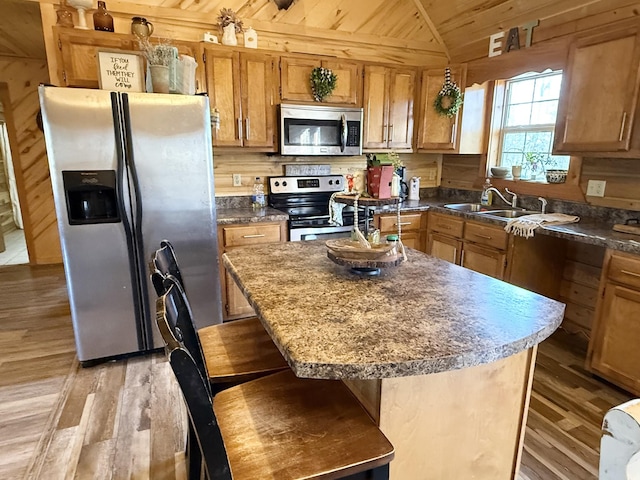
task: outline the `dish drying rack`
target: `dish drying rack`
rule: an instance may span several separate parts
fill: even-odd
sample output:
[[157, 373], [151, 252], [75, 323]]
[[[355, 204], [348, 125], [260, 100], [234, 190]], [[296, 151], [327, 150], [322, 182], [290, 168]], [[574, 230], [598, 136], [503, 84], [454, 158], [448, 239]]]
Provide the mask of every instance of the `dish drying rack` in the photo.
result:
[[[402, 237], [400, 217], [400, 197], [395, 197], [380, 199], [368, 197], [361, 197], [359, 193], [348, 194], [343, 192], [332, 195], [330, 202], [330, 210], [332, 210], [332, 203], [335, 202], [354, 207], [354, 231], [358, 240], [343, 239], [335, 240], [328, 240], [326, 244], [328, 248], [327, 256], [337, 264], [351, 267], [352, 272], [362, 275], [379, 275], [382, 268], [396, 267], [407, 259], [404, 246], [401, 239]], [[365, 210], [365, 232], [368, 232], [370, 224], [370, 210], [380, 206], [396, 205], [397, 211], [398, 240], [395, 253], [390, 253], [391, 248], [377, 248], [372, 246], [359, 228], [358, 213], [358, 207], [362, 206]]]

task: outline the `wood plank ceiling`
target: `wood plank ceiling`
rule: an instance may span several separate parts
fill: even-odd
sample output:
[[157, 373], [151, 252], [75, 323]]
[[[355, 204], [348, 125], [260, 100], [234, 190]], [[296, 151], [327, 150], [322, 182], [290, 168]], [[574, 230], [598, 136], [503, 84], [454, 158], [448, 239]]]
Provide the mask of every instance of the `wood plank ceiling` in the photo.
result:
[[[539, 20], [542, 26], [534, 33], [534, 42], [544, 40], [586, 28], [592, 25], [639, 14], [638, 0], [344, 0], [294, 0], [289, 10], [279, 10], [273, 0], [137, 0], [125, 2], [110, 0], [106, 6], [115, 9], [124, 5], [137, 5], [147, 8], [148, 13], [185, 11], [214, 26], [220, 8], [232, 8], [247, 25], [251, 25], [259, 31], [274, 30], [314, 36], [314, 32], [327, 32], [325, 38], [339, 39], [345, 42], [366, 38], [369, 44], [373, 37], [381, 42], [441, 54], [450, 58], [453, 63], [487, 56], [489, 36], [493, 34], [533, 20]], [[37, 1], [57, 4], [59, 0], [0, 0], [0, 56], [45, 58]]]

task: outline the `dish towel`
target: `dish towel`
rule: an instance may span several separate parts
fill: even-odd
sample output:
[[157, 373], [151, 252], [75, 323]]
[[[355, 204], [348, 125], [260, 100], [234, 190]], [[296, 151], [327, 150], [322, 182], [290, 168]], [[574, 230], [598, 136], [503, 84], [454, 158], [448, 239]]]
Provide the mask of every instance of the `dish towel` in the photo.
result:
[[576, 216], [557, 213], [551, 213], [547, 214], [536, 214], [526, 215], [518, 218], [510, 219], [504, 229], [507, 232], [527, 238], [533, 237], [535, 229], [542, 226], [565, 224], [578, 222], [580, 218]]

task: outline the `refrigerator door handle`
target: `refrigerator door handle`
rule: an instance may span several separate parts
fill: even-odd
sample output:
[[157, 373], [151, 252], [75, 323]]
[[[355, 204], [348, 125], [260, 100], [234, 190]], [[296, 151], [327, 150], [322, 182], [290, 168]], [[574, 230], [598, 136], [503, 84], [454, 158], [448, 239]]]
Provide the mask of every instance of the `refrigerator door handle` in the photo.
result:
[[[128, 99], [126, 95], [112, 92], [112, 108], [114, 112], [114, 127], [116, 131], [117, 157], [117, 187], [119, 191], [119, 205], [121, 209], [126, 238], [133, 298], [136, 310], [142, 319], [136, 323], [136, 328], [139, 346], [141, 350], [146, 349], [149, 344], [150, 333], [147, 328], [148, 322], [148, 311], [145, 300], [147, 298], [146, 287], [140, 276], [140, 256], [141, 243], [136, 240], [142, 214], [139, 201], [137, 178], [135, 174], [135, 168], [131, 169], [131, 134], [129, 126], [129, 118]], [[130, 200], [128, 205], [125, 204], [124, 195], [125, 191], [124, 186], [125, 180], [129, 190], [135, 201], [135, 211]], [[143, 266], [141, 275], [146, 275], [146, 271]], [[129, 172], [131, 172], [131, 182], [129, 182]]]

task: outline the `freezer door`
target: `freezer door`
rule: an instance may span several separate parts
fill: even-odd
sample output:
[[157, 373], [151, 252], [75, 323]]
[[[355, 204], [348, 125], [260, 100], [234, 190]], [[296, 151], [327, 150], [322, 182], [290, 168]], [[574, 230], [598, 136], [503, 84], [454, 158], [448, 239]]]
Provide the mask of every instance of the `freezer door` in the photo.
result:
[[[197, 328], [222, 322], [214, 190], [213, 163], [208, 97], [194, 96], [132, 93], [124, 95], [128, 98], [130, 134], [130, 171], [132, 184], [137, 183], [137, 207], [146, 271], [143, 278], [149, 280], [148, 262], [164, 238], [174, 245]], [[156, 295], [149, 282], [146, 286], [152, 318]], [[155, 345], [162, 345], [156, 327], [154, 331]]]
[[[117, 170], [116, 140], [110, 95], [108, 91], [49, 87], [40, 87], [40, 98], [43, 116], [44, 130], [62, 251], [78, 357], [82, 362], [141, 350], [134, 289], [131, 282], [130, 256], [122, 220], [70, 224], [69, 217], [91, 215], [88, 210], [74, 213], [67, 205], [62, 171], [74, 171], [86, 174], [87, 186], [99, 181], [98, 171], [106, 172], [104, 178], [111, 177]], [[78, 200], [84, 209], [85, 198]], [[127, 192], [119, 191], [117, 195], [126, 196]]]

